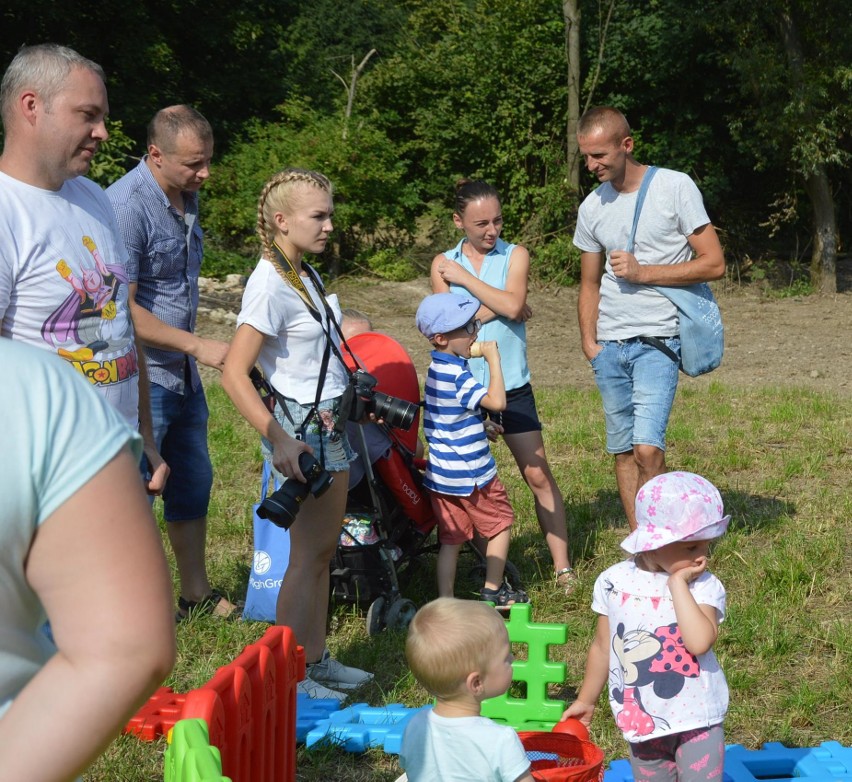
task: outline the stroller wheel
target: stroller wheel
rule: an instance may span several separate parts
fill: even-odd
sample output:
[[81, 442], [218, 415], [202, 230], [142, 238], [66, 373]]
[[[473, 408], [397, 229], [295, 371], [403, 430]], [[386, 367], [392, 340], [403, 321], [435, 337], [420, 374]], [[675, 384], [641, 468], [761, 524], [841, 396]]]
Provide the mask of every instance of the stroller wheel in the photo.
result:
[[380, 596], [370, 604], [366, 617], [366, 627], [368, 635], [372, 636], [380, 634], [385, 625], [385, 598]]
[[386, 619], [386, 626], [393, 630], [402, 630], [406, 629], [412, 620], [417, 610], [415, 605], [411, 600], [400, 598], [393, 602], [388, 609]]

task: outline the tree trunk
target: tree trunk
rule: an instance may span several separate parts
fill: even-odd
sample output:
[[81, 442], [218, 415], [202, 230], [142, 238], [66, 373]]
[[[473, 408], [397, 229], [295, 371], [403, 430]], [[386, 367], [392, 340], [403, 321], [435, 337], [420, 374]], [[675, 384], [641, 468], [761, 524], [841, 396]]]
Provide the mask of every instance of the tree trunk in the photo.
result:
[[813, 248], [810, 269], [811, 281], [814, 289], [823, 294], [833, 294], [837, 292], [836, 266], [837, 252], [837, 229], [834, 203], [828, 177], [823, 166], [819, 164], [814, 172], [805, 179], [805, 188], [812, 203], [814, 220]]
[[[816, 163], [805, 177], [805, 188], [812, 205], [813, 215], [813, 249], [810, 270], [812, 287], [822, 293], [836, 293], [837, 229], [833, 197], [827, 173], [822, 163]], [[789, 65], [794, 96], [802, 96], [805, 91], [804, 59], [801, 45], [791, 7], [787, 3], [779, 15], [778, 21], [781, 37]]]
[[370, 58], [376, 53], [376, 49], [371, 49], [364, 57], [356, 68], [353, 55], [352, 62], [350, 81], [347, 85], [346, 80], [332, 69], [332, 73], [342, 82], [347, 93], [347, 103], [344, 116], [344, 122], [342, 132], [342, 139], [346, 141], [348, 134], [349, 121], [351, 117], [357, 81]]
[[565, 46], [568, 76], [567, 82], [568, 92], [567, 119], [567, 170], [569, 187], [579, 194], [580, 178], [580, 158], [576, 131], [580, 113], [579, 109], [580, 97], [580, 12], [577, 0], [564, 0], [562, 5], [565, 34]]

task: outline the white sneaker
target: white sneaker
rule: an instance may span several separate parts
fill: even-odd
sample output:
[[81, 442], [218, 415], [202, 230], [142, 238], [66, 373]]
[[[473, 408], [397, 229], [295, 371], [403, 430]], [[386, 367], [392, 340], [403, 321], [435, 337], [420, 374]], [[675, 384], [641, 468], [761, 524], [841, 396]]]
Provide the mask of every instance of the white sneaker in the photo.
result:
[[341, 692], [329, 688], [307, 677], [297, 684], [297, 692], [305, 694], [312, 699], [332, 699], [341, 702], [345, 700], [347, 695]]
[[342, 690], [348, 690], [355, 689], [373, 680], [373, 674], [354, 667], [346, 666], [330, 657], [330, 652], [326, 648], [320, 661], [307, 666], [307, 676], [316, 682]]

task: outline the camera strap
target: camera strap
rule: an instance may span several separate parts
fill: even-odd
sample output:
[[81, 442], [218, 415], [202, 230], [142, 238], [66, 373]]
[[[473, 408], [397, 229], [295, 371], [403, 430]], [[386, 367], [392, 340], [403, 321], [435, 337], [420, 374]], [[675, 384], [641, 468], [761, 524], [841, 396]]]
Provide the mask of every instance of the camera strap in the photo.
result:
[[[332, 350], [341, 363], [347, 375], [351, 379], [353, 373], [349, 369], [332, 337], [331, 328], [332, 324], [356, 365], [360, 368], [360, 363], [346, 342], [336, 318], [326, 298], [325, 289], [318, 272], [308, 262], [302, 261], [302, 266], [311, 280], [321, 300], [325, 314], [324, 319], [292, 262], [280, 246], [274, 241], [272, 264], [281, 278], [298, 293], [306, 305], [310, 314], [321, 327], [326, 337], [326, 342], [319, 375], [314, 403], [298, 431], [301, 439], [305, 440], [305, 430], [315, 416], [319, 419], [318, 410]], [[286, 400], [272, 387], [274, 396], [295, 428], [295, 424], [286, 405]], [[323, 441], [320, 437], [321, 463], [324, 463]]]
[[[342, 332], [340, 325], [334, 315], [325, 297], [325, 289], [319, 276], [315, 269], [307, 264], [303, 264], [307, 270], [316, 288], [320, 293], [326, 314], [327, 323], [333, 324], [341, 343], [349, 354], [357, 368], [364, 370], [364, 368], [359, 360], [350, 347]], [[327, 334], [328, 340], [332, 350], [341, 363], [348, 375], [351, 377], [352, 373], [345, 361], [339, 349], [332, 340], [329, 327]]]

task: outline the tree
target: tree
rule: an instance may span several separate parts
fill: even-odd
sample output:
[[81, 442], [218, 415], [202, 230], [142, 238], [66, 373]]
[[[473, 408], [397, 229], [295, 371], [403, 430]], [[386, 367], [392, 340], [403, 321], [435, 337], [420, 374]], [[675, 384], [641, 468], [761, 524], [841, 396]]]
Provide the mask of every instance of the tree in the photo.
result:
[[784, 178], [770, 202], [792, 208], [770, 215], [766, 224], [776, 229], [798, 213], [798, 184], [803, 187], [810, 206], [812, 230], [810, 271], [813, 288], [824, 293], [836, 292], [836, 261], [839, 240], [834, 192], [850, 159], [848, 128], [852, 122], [849, 94], [852, 83], [852, 40], [849, 34], [849, 8], [843, 0], [776, 0], [748, 6], [729, 0], [714, 6], [719, 22], [708, 26], [720, 42], [732, 29], [736, 31], [736, 43], [721, 56], [736, 78], [739, 100], [733, 101], [728, 116], [738, 146], [752, 156], [756, 171], [777, 170]]
[[580, 12], [578, 0], [563, 0], [562, 6], [565, 31], [565, 50], [567, 69], [567, 121], [566, 156], [569, 186], [576, 192], [580, 192], [580, 170], [581, 164], [576, 133], [580, 112]]
[[539, 211], [547, 191], [548, 224], [565, 226], [570, 205], [565, 178], [566, 87], [563, 31], [560, 0], [409, 0], [407, 35], [390, 57], [384, 57], [359, 83], [361, 98], [373, 108], [384, 132], [398, 146], [399, 154], [410, 161], [412, 178], [419, 184], [422, 200], [439, 211], [444, 222], [455, 180], [462, 176], [489, 179], [504, 196], [504, 213], [514, 237], [519, 235]]

